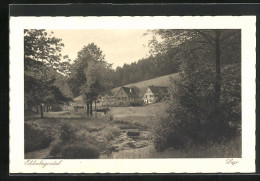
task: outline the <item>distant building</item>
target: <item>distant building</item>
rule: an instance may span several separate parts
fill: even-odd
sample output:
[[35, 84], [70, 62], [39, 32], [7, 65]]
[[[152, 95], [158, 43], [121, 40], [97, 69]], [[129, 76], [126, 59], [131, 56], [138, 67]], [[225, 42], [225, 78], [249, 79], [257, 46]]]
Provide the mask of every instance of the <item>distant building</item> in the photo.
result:
[[77, 112], [77, 111], [82, 110], [86, 110], [86, 105], [83, 99], [83, 96], [79, 96], [75, 98], [73, 98], [73, 101], [71, 105], [73, 108], [73, 110]]
[[157, 100], [161, 97], [165, 96], [168, 92], [168, 87], [156, 86], [148, 86], [143, 95], [142, 98], [144, 102], [145, 103], [147, 104], [156, 102], [156, 100]]
[[138, 94], [137, 96], [136, 92], [134, 88], [124, 87], [120, 87], [120, 88], [115, 96], [116, 101], [117, 103], [120, 102], [125, 103], [129, 102], [133, 102], [139, 99]]

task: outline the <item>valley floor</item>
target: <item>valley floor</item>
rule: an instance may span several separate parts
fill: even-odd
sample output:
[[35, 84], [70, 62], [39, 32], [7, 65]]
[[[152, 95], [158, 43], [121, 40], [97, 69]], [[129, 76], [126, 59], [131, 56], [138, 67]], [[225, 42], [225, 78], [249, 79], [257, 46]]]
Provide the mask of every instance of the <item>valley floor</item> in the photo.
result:
[[[70, 143], [76, 146], [88, 144], [88, 142], [95, 146], [99, 152], [99, 158], [103, 159], [120, 158], [130, 159], [141, 158], [171, 158], [218, 157], [240, 157], [239, 146], [235, 141], [226, 145], [217, 145], [211, 148], [191, 148], [189, 152], [184, 152], [172, 149], [165, 150], [164, 152], [157, 152], [153, 145], [152, 138], [151, 127], [156, 114], [160, 114], [167, 105], [164, 103], [158, 103], [140, 107], [112, 107], [106, 115], [102, 113], [95, 114], [91, 117], [87, 117], [84, 115], [76, 115], [69, 112], [53, 112], [45, 113], [45, 118], [39, 118], [39, 116], [25, 116], [25, 125], [29, 125], [34, 129], [40, 131], [51, 138], [50, 144], [45, 148], [32, 151], [25, 153], [25, 159], [63, 158], [60, 155], [59, 151], [52, 151], [63, 146], [64, 140], [62, 142], [61, 138], [62, 126], [67, 125], [73, 132], [74, 137]], [[25, 136], [27, 148], [34, 144], [31, 138], [26, 138]]]

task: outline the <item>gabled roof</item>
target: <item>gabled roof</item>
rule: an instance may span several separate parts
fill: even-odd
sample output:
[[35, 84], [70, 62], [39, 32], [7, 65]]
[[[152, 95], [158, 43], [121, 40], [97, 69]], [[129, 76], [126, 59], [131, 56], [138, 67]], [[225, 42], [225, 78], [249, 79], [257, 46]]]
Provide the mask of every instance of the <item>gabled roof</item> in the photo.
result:
[[148, 87], [152, 92], [154, 94], [159, 94], [159, 92], [167, 93], [168, 91], [168, 87], [158, 86], [157, 86], [151, 85], [153, 86], [148, 86]]
[[83, 96], [81, 94], [80, 96], [73, 98], [73, 101], [83, 101]]
[[121, 87], [116, 95], [117, 96], [120, 90], [123, 89], [125, 93], [126, 93], [128, 97], [137, 97], [137, 95], [134, 88], [128, 87]]

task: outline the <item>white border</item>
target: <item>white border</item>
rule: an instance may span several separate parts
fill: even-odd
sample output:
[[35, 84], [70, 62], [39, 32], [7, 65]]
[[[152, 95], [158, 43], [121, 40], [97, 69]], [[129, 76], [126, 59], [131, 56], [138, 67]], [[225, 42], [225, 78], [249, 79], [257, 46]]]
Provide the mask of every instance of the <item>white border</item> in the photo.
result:
[[[159, 173], [213, 173], [222, 172], [226, 173], [243, 172], [255, 172], [255, 95], [256, 86], [255, 84], [256, 72], [255, 68], [256, 58], [255, 48], [256, 44], [255, 30], [256, 16], [227, 16], [205, 17], [166, 17], [158, 16], [156, 17], [10, 17], [10, 166], [10, 173], [110, 173], [150, 173], [154, 172]], [[23, 35], [24, 29], [241, 29], [242, 31], [242, 158], [233, 159], [238, 162], [236, 165], [226, 164], [226, 158], [212, 159], [109, 159], [105, 160], [101, 159], [79, 160], [63, 160], [59, 166], [47, 166], [43, 168], [39, 166], [32, 166], [24, 165], [24, 125], [24, 104], [23, 67]], [[54, 161], [52, 160], [43, 160], [46, 161]]]

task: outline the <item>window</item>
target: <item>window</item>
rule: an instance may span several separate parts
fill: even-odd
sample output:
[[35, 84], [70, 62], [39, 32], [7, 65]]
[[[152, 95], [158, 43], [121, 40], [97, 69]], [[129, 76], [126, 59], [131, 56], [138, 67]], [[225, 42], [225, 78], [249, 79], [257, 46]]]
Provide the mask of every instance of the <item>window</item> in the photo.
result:
[[120, 100], [120, 97], [117, 97], [117, 100]]
[[153, 98], [153, 95], [150, 95], [150, 98]]

